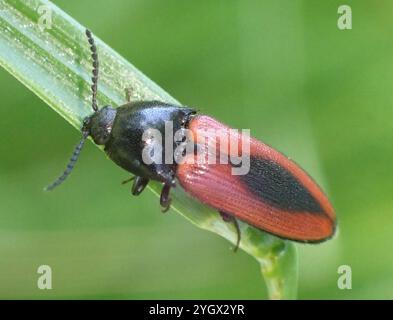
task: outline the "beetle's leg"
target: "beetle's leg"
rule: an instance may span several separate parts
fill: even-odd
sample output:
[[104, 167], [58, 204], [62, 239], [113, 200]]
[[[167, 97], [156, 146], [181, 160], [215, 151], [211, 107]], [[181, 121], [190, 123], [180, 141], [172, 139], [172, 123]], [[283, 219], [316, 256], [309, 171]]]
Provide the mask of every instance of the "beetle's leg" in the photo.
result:
[[149, 179], [138, 176], [136, 176], [131, 190], [132, 195], [139, 195], [144, 189], [147, 185], [149, 181]]
[[238, 222], [236, 218], [229, 214], [225, 212], [221, 211], [219, 211], [220, 216], [222, 217], [223, 221], [228, 222], [233, 222], [234, 225], [237, 233], [237, 238], [236, 245], [233, 250], [235, 253], [239, 247], [240, 242], [241, 238], [241, 234]]
[[130, 178], [122, 181], [122, 184], [125, 184], [134, 180], [135, 178], [135, 176], [133, 176]]
[[127, 102], [131, 102], [132, 93], [132, 89], [131, 87], [127, 87], [126, 89], [125, 87], [125, 92], [126, 100]]
[[171, 199], [169, 196], [170, 190], [172, 186], [171, 183], [165, 183], [161, 192], [160, 199], [161, 210], [163, 213], [167, 211], [170, 207]]

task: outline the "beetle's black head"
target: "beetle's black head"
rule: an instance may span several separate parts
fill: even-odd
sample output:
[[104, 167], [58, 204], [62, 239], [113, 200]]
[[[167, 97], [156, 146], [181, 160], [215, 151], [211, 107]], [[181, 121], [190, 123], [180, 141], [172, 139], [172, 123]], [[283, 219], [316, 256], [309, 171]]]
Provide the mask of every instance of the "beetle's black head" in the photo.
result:
[[109, 139], [113, 124], [116, 114], [116, 109], [110, 106], [106, 106], [84, 119], [82, 130], [82, 133], [86, 134], [91, 136], [95, 143], [99, 145], [104, 145]]

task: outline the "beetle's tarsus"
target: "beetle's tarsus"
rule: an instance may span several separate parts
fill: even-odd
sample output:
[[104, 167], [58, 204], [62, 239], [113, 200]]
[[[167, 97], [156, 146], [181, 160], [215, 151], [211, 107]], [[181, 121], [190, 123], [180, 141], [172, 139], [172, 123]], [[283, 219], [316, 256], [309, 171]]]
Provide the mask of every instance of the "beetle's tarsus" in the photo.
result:
[[169, 196], [170, 190], [172, 186], [172, 183], [165, 183], [163, 188], [161, 192], [160, 199], [161, 211], [164, 213], [169, 210], [171, 202], [171, 198]]

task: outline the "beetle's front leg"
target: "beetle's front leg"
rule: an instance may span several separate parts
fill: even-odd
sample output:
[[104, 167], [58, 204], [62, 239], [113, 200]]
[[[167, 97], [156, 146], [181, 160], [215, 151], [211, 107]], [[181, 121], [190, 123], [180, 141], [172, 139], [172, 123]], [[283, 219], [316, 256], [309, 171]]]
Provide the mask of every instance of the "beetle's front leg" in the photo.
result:
[[132, 88], [130, 87], [129, 87], [125, 88], [126, 103], [127, 102], [131, 102], [132, 94]]
[[138, 176], [136, 176], [131, 190], [132, 195], [139, 195], [144, 189], [147, 185], [149, 181], [149, 179]]
[[126, 184], [134, 180], [135, 178], [135, 176], [133, 176], [129, 178], [125, 180], [124, 180], [120, 183], [125, 184]]

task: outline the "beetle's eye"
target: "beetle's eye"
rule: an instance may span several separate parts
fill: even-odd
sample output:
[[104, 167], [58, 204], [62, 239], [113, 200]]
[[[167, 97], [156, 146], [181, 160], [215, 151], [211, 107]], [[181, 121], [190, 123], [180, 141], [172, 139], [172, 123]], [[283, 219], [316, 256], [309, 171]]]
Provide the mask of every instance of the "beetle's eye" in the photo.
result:
[[88, 117], [83, 120], [82, 129], [83, 131], [88, 130], [88, 128], [90, 124], [91, 120], [90, 117]]

